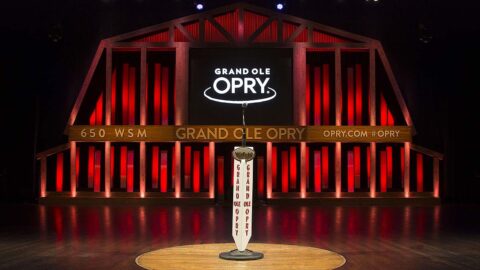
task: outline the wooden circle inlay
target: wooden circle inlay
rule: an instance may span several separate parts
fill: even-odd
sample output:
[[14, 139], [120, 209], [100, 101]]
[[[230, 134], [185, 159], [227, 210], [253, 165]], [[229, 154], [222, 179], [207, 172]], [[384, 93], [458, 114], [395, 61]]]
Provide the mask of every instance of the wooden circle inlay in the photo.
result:
[[238, 269], [287, 270], [310, 270], [333, 269], [340, 267], [346, 262], [345, 258], [340, 254], [327, 250], [311, 247], [291, 245], [277, 244], [252, 243], [248, 245], [248, 249], [255, 251], [264, 253], [264, 259], [249, 261], [229, 261], [218, 258], [219, 253], [235, 249], [234, 243], [220, 243], [218, 244], [204, 244], [179, 246], [161, 249], [145, 253], [136, 258], [136, 263], [143, 268], [152, 270], [156, 269], [160, 270], [197, 269], [206, 270], [229, 269], [234, 270]]

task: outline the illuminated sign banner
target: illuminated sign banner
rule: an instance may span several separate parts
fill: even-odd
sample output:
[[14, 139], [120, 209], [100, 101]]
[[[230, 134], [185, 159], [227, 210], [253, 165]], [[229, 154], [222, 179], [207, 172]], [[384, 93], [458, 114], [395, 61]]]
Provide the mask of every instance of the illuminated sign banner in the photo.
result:
[[[155, 142], [164, 142], [183, 141], [192, 142], [196, 141], [203, 142], [215, 141], [216, 142], [237, 142], [242, 139], [242, 126], [222, 126], [216, 125], [208, 126], [204, 125], [190, 126], [114, 126], [71, 126], [69, 129], [69, 140], [83, 142], [99, 142], [103, 141], [120, 142], [134, 142], [138, 141]], [[248, 126], [246, 129], [246, 140], [254, 142], [367, 142], [410, 142], [412, 136], [410, 127], [406, 126]]]
[[204, 92], [204, 96], [211, 101], [230, 104], [243, 104], [260, 103], [269, 101], [276, 97], [277, 93], [274, 89], [268, 86], [270, 79], [270, 68], [216, 68], [214, 74], [221, 76], [214, 80], [213, 85], [207, 88]]
[[265, 124], [278, 125], [292, 125], [292, 58], [290, 49], [271, 49], [267, 50], [251, 49], [190, 49], [190, 70], [188, 112], [190, 124], [228, 125], [241, 124], [241, 104], [250, 104], [246, 113], [246, 118], [250, 120], [248, 124], [259, 125]]

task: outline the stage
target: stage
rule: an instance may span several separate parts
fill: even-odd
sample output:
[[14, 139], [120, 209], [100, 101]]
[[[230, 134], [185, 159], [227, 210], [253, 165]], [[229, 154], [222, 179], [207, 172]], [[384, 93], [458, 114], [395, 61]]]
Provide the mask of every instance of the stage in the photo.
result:
[[[231, 207], [221, 206], [56, 206], [21, 204], [0, 205], [4, 217], [0, 221], [0, 269], [142, 269], [135, 264], [135, 258], [143, 253], [163, 248], [192, 244], [231, 243]], [[435, 206], [397, 206], [391, 207], [369, 206], [362, 207], [330, 206], [253, 206], [254, 218], [252, 243], [286, 244], [321, 248], [336, 252], [345, 257], [347, 263], [340, 269], [474, 269], [480, 266], [480, 235], [478, 231], [480, 220], [471, 216], [480, 210], [478, 206], [458, 205], [439, 205]]]

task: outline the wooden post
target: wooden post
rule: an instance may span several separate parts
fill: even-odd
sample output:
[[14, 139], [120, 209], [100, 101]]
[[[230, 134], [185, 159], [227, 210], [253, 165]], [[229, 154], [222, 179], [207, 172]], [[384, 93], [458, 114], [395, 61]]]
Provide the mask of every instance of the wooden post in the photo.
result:
[[106, 48], [106, 75], [105, 96], [105, 125], [111, 125], [111, 97], [112, 91], [111, 86], [112, 88], [112, 49], [110, 46]]
[[140, 70], [140, 125], [146, 125], [146, 116], [147, 112], [146, 107], [146, 86], [147, 58], [147, 52], [146, 47], [142, 47], [141, 49]]
[[105, 141], [105, 161], [104, 159], [105, 165], [104, 163], [105, 171], [104, 173], [105, 177], [105, 197], [109, 198], [111, 195], [111, 181], [112, 183], [111, 176], [111, 142], [107, 141], [106, 143]]
[[435, 157], [434, 156], [433, 163], [433, 182], [434, 196], [435, 198], [439, 198], [439, 177], [440, 179], [439, 170], [439, 158]]
[[145, 182], [146, 176], [146, 144], [143, 140], [139, 145], [139, 156], [140, 156], [139, 161], [140, 171], [139, 169], [140, 186], [139, 184], [140, 192], [140, 197], [143, 198], [145, 197], [146, 186]]
[[370, 145], [370, 180], [369, 178], [370, 184], [370, 197], [374, 198], [376, 195], [376, 144], [375, 142], [371, 142]]
[[[186, 43], [177, 43], [176, 52], [175, 77], [175, 88], [176, 94], [175, 115], [175, 125], [183, 125], [187, 124], [187, 116], [188, 112], [187, 108], [188, 90], [188, 79], [189, 75], [188, 70], [189, 48]], [[179, 199], [181, 192], [181, 147], [181, 143], [177, 141], [175, 144], [175, 159], [176, 163], [175, 168], [175, 197]]]
[[294, 115], [294, 123], [301, 126], [306, 125], [306, 107], [305, 103], [306, 71], [306, 51], [305, 47], [294, 47], [293, 50], [293, 97], [294, 109], [293, 107]]
[[411, 143], [409, 142], [405, 142], [404, 145], [404, 150], [405, 152], [404, 157], [405, 161], [404, 168], [404, 180], [403, 178], [404, 184], [404, 196], [408, 198], [410, 195], [410, 156], [411, 150], [410, 152]]
[[273, 198], [272, 197], [272, 142], [267, 142], [266, 157], [266, 193], [267, 199]]
[[[146, 105], [146, 83], [147, 61], [147, 52], [146, 47], [141, 47], [140, 72], [140, 125], [146, 125], [146, 112], [147, 114]], [[139, 152], [140, 156], [139, 159], [139, 163], [140, 169], [139, 167], [140, 193], [140, 197], [145, 197], [146, 187], [146, 144], [143, 140], [138, 147], [140, 147]]]
[[[306, 51], [305, 47], [298, 46], [293, 48], [293, 83], [294, 97], [293, 95], [294, 103], [294, 123], [297, 125], [302, 126], [306, 125], [306, 106], [305, 102], [306, 72]], [[302, 198], [305, 198], [306, 194], [306, 164], [305, 160], [306, 150], [306, 143], [302, 142], [300, 145], [300, 193]]]
[[[111, 125], [111, 112], [112, 78], [112, 49], [110, 45], [106, 49], [106, 77], [105, 100], [105, 125]], [[110, 198], [111, 184], [111, 142], [105, 142], [105, 148], [104, 146], [105, 152], [104, 174], [105, 182], [105, 197]]]
[[[374, 47], [370, 47], [369, 52], [369, 110], [370, 126], [376, 126], [376, 76], [375, 55], [376, 51]], [[370, 197], [376, 197], [376, 143], [371, 141], [370, 146]]]
[[189, 49], [187, 44], [183, 43], [178, 43], [176, 50], [175, 78], [176, 103], [175, 106], [175, 125], [184, 125], [186, 124], [188, 109], [187, 111], [188, 88], [188, 67]]
[[300, 188], [300, 192], [301, 198], [305, 198], [306, 196], [307, 189], [306, 166], [307, 166], [306, 161], [306, 154], [307, 156], [306, 147], [307, 149], [306, 144], [305, 142], [301, 142], [300, 145], [300, 163], [301, 169], [300, 173], [301, 177]]
[[[336, 48], [335, 51], [335, 106], [336, 126], [341, 126], [341, 105], [342, 96], [341, 73], [341, 52], [339, 48]], [[336, 197], [340, 197], [341, 195], [341, 143], [336, 141], [335, 146], [335, 183]]]
[[42, 156], [40, 160], [40, 172], [40, 197], [46, 197], [46, 186], [47, 168], [47, 161], [45, 156]]
[[72, 141], [70, 143], [70, 185], [71, 197], [76, 197], [76, 174], [77, 176], [76, 167], [76, 142]]
[[181, 161], [182, 163], [181, 156], [181, 144], [178, 140], [177, 142], [176, 140], [174, 149], [175, 161], [175, 180], [174, 178], [175, 184], [174, 190], [175, 194], [175, 197], [178, 198], [180, 197], [181, 189]]
[[216, 198], [215, 197], [215, 143], [213, 142], [209, 142], [209, 172], [210, 170], [209, 179], [209, 197], [212, 199]]

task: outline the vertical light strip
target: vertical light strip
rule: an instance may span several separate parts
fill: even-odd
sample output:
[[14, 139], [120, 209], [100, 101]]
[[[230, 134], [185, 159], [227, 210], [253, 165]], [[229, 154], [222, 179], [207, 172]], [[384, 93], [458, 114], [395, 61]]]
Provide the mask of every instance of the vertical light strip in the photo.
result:
[[423, 181], [424, 177], [423, 170], [423, 156], [421, 153], [417, 153], [416, 156], [416, 168], [417, 188], [417, 192], [423, 192]]
[[64, 169], [64, 156], [63, 152], [60, 152], [56, 154], [56, 192], [62, 192], [63, 190]]
[[72, 141], [70, 143], [70, 187], [71, 197], [76, 197], [77, 177], [78, 168], [77, 165], [77, 153], [76, 142]]
[[102, 159], [101, 152], [100, 150], [95, 150], [94, 155], [94, 182], [93, 189], [94, 187], [94, 192], [100, 192], [101, 188], [101, 163]]
[[387, 163], [387, 157], [386, 152], [385, 150], [381, 150], [380, 153], [380, 191], [382, 192], [386, 192], [387, 190], [387, 166], [386, 161]]
[[155, 145], [156, 146], [152, 146], [151, 157], [151, 174], [152, 188], [155, 190], [159, 188], [159, 156], [160, 158], [159, 146]]
[[154, 77], [153, 98], [153, 113], [154, 111], [153, 121], [154, 125], [158, 125], [162, 122], [160, 121], [161, 117], [161, 66], [159, 63], [155, 63], [154, 66]]
[[433, 160], [433, 187], [434, 197], [437, 198], [439, 197], [439, 184], [440, 180], [439, 167], [439, 159], [435, 157]]
[[139, 104], [140, 124], [141, 125], [146, 125], [147, 123], [147, 50], [146, 46], [141, 48], [140, 63], [140, 81], [139, 96], [140, 100]]
[[370, 197], [374, 198], [376, 195], [376, 167], [377, 169], [376, 163], [376, 143], [372, 142], [371, 144], [370, 142], [370, 175], [369, 179], [370, 183]]
[[301, 142], [300, 145], [300, 194], [301, 198], [306, 198], [307, 184], [308, 158], [308, 154], [306, 144], [305, 142]]
[[403, 189], [404, 187], [404, 182], [405, 164], [405, 154], [404, 147], [400, 147], [400, 157], [401, 181], [401, 185]]
[[168, 153], [166, 150], [162, 150], [160, 154], [160, 191], [164, 193], [167, 192], [168, 182]]
[[390, 190], [392, 187], [393, 183], [393, 151], [392, 146], [386, 146], [387, 171], [387, 186]]
[[217, 184], [217, 190], [218, 198], [219, 200], [223, 200], [224, 190], [224, 158], [223, 156], [219, 156], [217, 159], [217, 175], [218, 179]]
[[122, 123], [123, 125], [127, 125], [129, 124], [128, 120], [129, 114], [129, 67], [128, 63], [124, 63], [122, 66]]
[[200, 151], [196, 151], [193, 151], [193, 192], [200, 192]]
[[321, 157], [322, 159], [321, 163], [322, 167], [322, 189], [327, 190], [329, 185], [329, 159], [328, 146], [322, 146], [322, 153]]
[[139, 167], [140, 165], [139, 172], [139, 187], [140, 197], [143, 198], [145, 197], [146, 187], [146, 144], [143, 140], [139, 145]]
[[[340, 48], [336, 48], [335, 51], [335, 122], [336, 126], [340, 126], [341, 124], [342, 106], [341, 108], [342, 98], [341, 71], [341, 53]], [[335, 184], [336, 196], [338, 199], [341, 195], [341, 143], [336, 141], [335, 146]]]
[[[367, 146], [366, 151], [366, 156], [365, 154], [366, 160], [365, 158], [366, 162], [367, 179], [369, 179], [370, 179], [371, 169], [371, 157], [370, 146]], [[368, 180], [367, 182], [367, 186], [370, 187], [370, 181]]]
[[104, 168], [105, 166], [104, 175], [105, 182], [104, 185], [105, 193], [105, 197], [109, 198], [110, 197], [111, 185], [112, 170], [111, 153], [111, 142], [107, 141], [106, 143], [105, 141], [105, 146], [104, 148], [105, 152]]
[[347, 70], [347, 124], [350, 125], [354, 125], [355, 123], [355, 113], [355, 106], [354, 99], [355, 101], [354, 88], [354, 72], [353, 68], [349, 67]]
[[272, 142], [267, 142], [266, 145], [266, 171], [266, 191], [267, 199], [270, 199], [272, 196], [272, 162], [273, 164], [272, 155]]
[[353, 150], [354, 166], [354, 183], [355, 189], [360, 189], [361, 187], [361, 150], [360, 146], [355, 146]]
[[314, 121], [314, 125], [320, 125], [321, 123], [321, 94], [320, 73], [320, 67], [316, 66], [314, 68], [314, 94], [313, 98], [314, 110], [314, 116], [313, 114]]
[[329, 125], [330, 123], [330, 79], [329, 64], [323, 64], [322, 69], [323, 79], [322, 77], [323, 89], [323, 94], [322, 98], [323, 104], [323, 125]]
[[210, 179], [209, 174], [210, 176], [210, 159], [209, 157], [210, 153], [209, 149], [209, 145], [205, 145], [203, 148], [203, 176], [201, 180], [202, 184], [203, 184], [202, 187], [204, 190], [209, 190]]
[[79, 187], [79, 183], [80, 167], [80, 148], [76, 147], [76, 158], [75, 160], [76, 176], [75, 180], [76, 186], [77, 189]]
[[[106, 73], [105, 96], [105, 125], [111, 125], [113, 116], [111, 111], [114, 111], [114, 107], [115, 101], [114, 102], [116, 87], [116, 74], [114, 71], [112, 74], [112, 49], [110, 46], [106, 48]], [[111, 170], [111, 142], [107, 141], [104, 146], [104, 151], [105, 155], [104, 162], [104, 183], [105, 197], [110, 197], [111, 183], [111, 179], [112, 175]]]
[[348, 192], [354, 192], [354, 168], [355, 170], [354, 161], [354, 155], [353, 151], [347, 151], [347, 188]]
[[404, 145], [405, 154], [404, 155], [405, 159], [404, 170], [404, 194], [406, 198], [410, 197], [410, 149], [411, 143], [409, 142], [405, 142]]
[[169, 115], [168, 113], [169, 109], [169, 100], [168, 96], [169, 84], [169, 71], [168, 67], [162, 67], [162, 95], [161, 100], [162, 104], [161, 108], [162, 112], [162, 118], [161, 124], [164, 125], [168, 125]]
[[191, 154], [191, 146], [185, 146], [184, 149], [184, 186], [187, 190], [191, 189], [191, 159], [192, 161]]
[[321, 152], [317, 150], [315, 150], [314, 153], [314, 167], [313, 165], [314, 171], [314, 191], [317, 192], [321, 192]]
[[307, 65], [306, 68], [306, 80], [305, 95], [305, 99], [306, 121], [306, 125], [310, 125], [311, 98], [310, 79], [310, 65]]
[[295, 190], [297, 186], [297, 155], [296, 151], [297, 147], [295, 146], [291, 146], [289, 155], [290, 157], [289, 164], [290, 184], [290, 188], [291, 190]]
[[88, 172], [87, 179], [88, 181], [87, 186], [88, 184], [88, 188], [93, 188], [94, 174], [94, 168], [95, 162], [94, 158], [95, 152], [95, 147], [93, 146], [89, 146], [88, 149]]
[[264, 197], [264, 190], [265, 179], [264, 164], [264, 157], [260, 157], [260, 155], [257, 159], [257, 195], [259, 199], [263, 199]]
[[114, 69], [112, 74], [111, 83], [111, 111], [110, 115], [111, 119], [110, 120], [110, 124], [116, 124], [116, 116], [117, 90], [117, 73], [116, 69]]
[[209, 142], [209, 148], [208, 146], [209, 152], [209, 156], [208, 154], [209, 162], [209, 196], [211, 199], [215, 198], [215, 142]]
[[46, 187], [47, 169], [47, 160], [45, 156], [42, 156], [40, 160], [40, 197], [46, 197]]
[[[140, 75], [139, 98], [139, 123], [143, 126], [147, 124], [147, 47], [142, 47], [140, 53]], [[146, 189], [146, 142], [142, 141], [139, 145], [139, 187], [140, 197], [143, 198], [145, 197]]]
[[362, 97], [363, 92], [362, 83], [362, 73], [361, 64], [356, 64], [355, 67], [355, 124], [357, 125], [361, 125], [363, 124], [362, 113], [363, 102]]
[[126, 188], [127, 174], [127, 160], [128, 150], [127, 146], [121, 146], [120, 151], [120, 188], [124, 189]]
[[127, 155], [127, 192], [133, 192], [134, 190], [134, 151], [132, 150], [128, 150]]
[[129, 113], [128, 114], [128, 124], [131, 125], [135, 125], [135, 120], [136, 114], [135, 109], [136, 111], [136, 68], [134, 67], [130, 67], [129, 70], [129, 84], [128, 109]]
[[[376, 126], [376, 58], [375, 60], [376, 52], [376, 48], [372, 47], [369, 50], [369, 103], [368, 101], [369, 109], [369, 116], [370, 126]], [[376, 160], [376, 143], [371, 141], [370, 146], [370, 153], [366, 153], [370, 155], [370, 168], [369, 166], [370, 173], [369, 177], [370, 189], [370, 197], [374, 198], [376, 195]]]
[[285, 193], [289, 191], [289, 174], [288, 176], [289, 168], [289, 159], [288, 161], [289, 154], [288, 150], [282, 150], [281, 153], [281, 164], [282, 170], [281, 168], [282, 183], [281, 187], [282, 186], [281, 190]]
[[277, 190], [278, 176], [277, 178], [278, 172], [278, 167], [277, 165], [278, 161], [277, 148], [276, 146], [272, 146], [272, 155], [271, 153], [272, 159], [271, 163], [272, 177], [272, 182], [273, 190]]
[[175, 196], [176, 198], [180, 198], [181, 194], [181, 143], [177, 141], [176, 143], [175, 141], [174, 154], [174, 163], [175, 168], [174, 172], [175, 186]]

